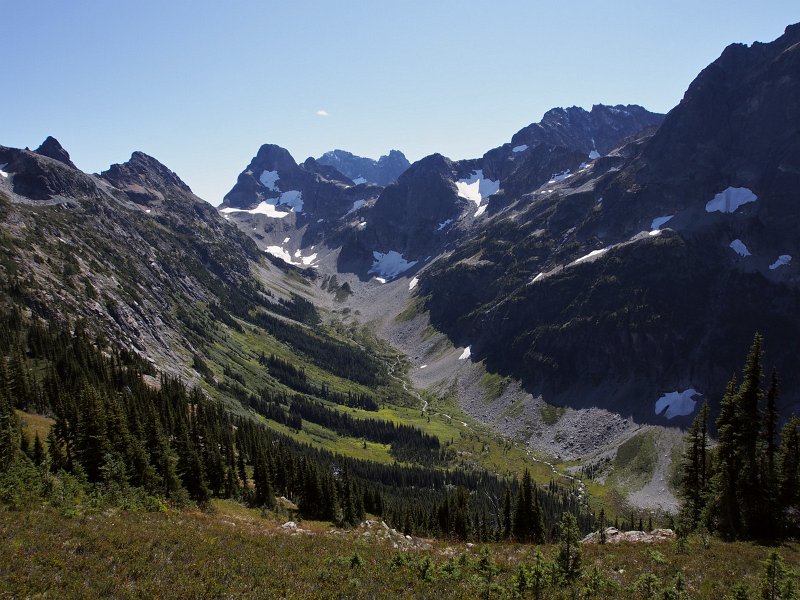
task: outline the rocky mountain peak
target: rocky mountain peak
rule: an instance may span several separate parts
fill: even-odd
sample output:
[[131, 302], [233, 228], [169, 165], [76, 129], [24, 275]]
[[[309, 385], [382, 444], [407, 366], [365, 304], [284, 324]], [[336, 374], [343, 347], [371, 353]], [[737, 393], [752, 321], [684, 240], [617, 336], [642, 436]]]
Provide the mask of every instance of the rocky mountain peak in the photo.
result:
[[148, 203], [152, 201], [161, 201], [173, 194], [192, 194], [191, 189], [176, 174], [154, 158], [140, 151], [135, 151], [127, 162], [120, 164], [112, 164], [108, 170], [101, 173], [100, 177], [126, 193], [131, 200], [140, 203]]
[[51, 158], [60, 162], [74, 169], [78, 169], [71, 160], [69, 154], [54, 137], [48, 136], [40, 146], [35, 151], [37, 154]]
[[397, 150], [392, 150], [386, 155], [381, 156], [377, 161], [369, 158], [358, 156], [344, 150], [338, 149], [327, 152], [317, 159], [318, 163], [332, 166], [356, 183], [367, 182], [377, 185], [384, 186], [394, 182], [411, 165], [403, 153]]
[[511, 144], [516, 148], [523, 146], [534, 147], [543, 144], [562, 147], [587, 153], [604, 155], [620, 145], [623, 140], [643, 130], [659, 125], [663, 121], [664, 115], [650, 112], [638, 105], [617, 105], [613, 106], [597, 104], [589, 111], [577, 106], [566, 108], [554, 108], [546, 112], [540, 122], [529, 125], [518, 132], [512, 138]]

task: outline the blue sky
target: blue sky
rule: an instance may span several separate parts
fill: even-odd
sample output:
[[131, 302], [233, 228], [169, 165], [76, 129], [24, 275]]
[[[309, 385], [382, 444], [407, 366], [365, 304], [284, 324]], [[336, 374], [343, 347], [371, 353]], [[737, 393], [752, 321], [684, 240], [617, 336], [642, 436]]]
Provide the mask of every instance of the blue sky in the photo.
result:
[[678, 103], [691, 80], [731, 42], [771, 41], [800, 16], [797, 0], [760, 2], [675, 1], [656, 3], [637, 1], [571, 2], [435, 0], [307, 1], [71, 0], [0, 0], [0, 37], [3, 41], [0, 104], [0, 145], [35, 148], [48, 134], [58, 138], [82, 170], [97, 172], [141, 149], [177, 172], [200, 196], [217, 205], [262, 143], [284, 145], [298, 161], [337, 147], [375, 158], [393, 148], [403, 150], [412, 161], [437, 151], [453, 158], [474, 157], [509, 140], [512, 134], [554, 106], [635, 103], [664, 113]]

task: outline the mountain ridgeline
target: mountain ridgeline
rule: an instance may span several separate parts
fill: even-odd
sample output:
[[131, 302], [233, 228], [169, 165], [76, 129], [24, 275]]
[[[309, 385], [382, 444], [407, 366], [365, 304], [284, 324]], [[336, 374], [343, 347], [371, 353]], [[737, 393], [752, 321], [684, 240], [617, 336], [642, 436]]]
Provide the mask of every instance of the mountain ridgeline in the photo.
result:
[[471, 360], [494, 372], [521, 380], [528, 391], [549, 403], [577, 408], [602, 407], [640, 422], [688, 424], [700, 398], [720, 398], [738, 350], [758, 329], [776, 349], [768, 358], [786, 376], [785, 414], [800, 406], [797, 360], [800, 336], [797, 244], [800, 132], [798, 125], [800, 26], [792, 25], [774, 42], [731, 45], [691, 83], [681, 103], [664, 117], [633, 105], [556, 108], [512, 136], [511, 141], [475, 159], [455, 160], [436, 154], [420, 159], [364, 203], [355, 203], [335, 224], [308, 208], [307, 221], [326, 220], [312, 237], [307, 229], [270, 234], [270, 218], [258, 232], [249, 216], [236, 216], [264, 250], [276, 251], [285, 237], [292, 249], [314, 247], [320, 268], [351, 276], [350, 285], [368, 286], [377, 278], [408, 298], [406, 305], [426, 314], [435, 329], [445, 333], [453, 345], [471, 348]]

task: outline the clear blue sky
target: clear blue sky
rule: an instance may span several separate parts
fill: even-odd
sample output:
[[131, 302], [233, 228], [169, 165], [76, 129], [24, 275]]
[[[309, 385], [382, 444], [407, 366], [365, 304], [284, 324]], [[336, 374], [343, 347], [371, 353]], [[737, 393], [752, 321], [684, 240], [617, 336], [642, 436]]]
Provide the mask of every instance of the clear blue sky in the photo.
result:
[[473, 157], [510, 139], [512, 134], [554, 106], [635, 103], [663, 113], [678, 103], [691, 80], [731, 42], [772, 41], [789, 23], [800, 21], [798, 0], [751, 2], [705, 0], [574, 2], [434, 0], [311, 1], [101, 0], [0, 0], [0, 145], [35, 148], [48, 134], [60, 140], [80, 168], [94, 173], [127, 159], [135, 149], [151, 154], [180, 175], [200, 196], [217, 205], [262, 143], [282, 144], [299, 161], [337, 147], [375, 158], [393, 148], [402, 149], [412, 161], [437, 151], [453, 158]]

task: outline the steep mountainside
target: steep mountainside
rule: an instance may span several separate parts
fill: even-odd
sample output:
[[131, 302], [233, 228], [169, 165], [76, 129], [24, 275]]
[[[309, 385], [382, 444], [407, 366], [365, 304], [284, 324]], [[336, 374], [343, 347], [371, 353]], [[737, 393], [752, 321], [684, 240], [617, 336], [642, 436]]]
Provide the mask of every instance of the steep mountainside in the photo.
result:
[[[479, 159], [454, 161], [436, 154], [418, 161], [377, 195], [312, 239], [299, 238], [299, 247], [322, 248], [336, 260], [318, 264], [325, 272], [357, 275], [353, 284], [409, 278], [410, 305], [426, 309], [435, 328], [445, 332], [454, 345], [471, 347], [471, 357], [491, 371], [521, 379], [529, 392], [549, 402], [577, 407], [600, 406], [643, 422], [686, 423], [700, 398], [718, 399], [736, 358], [757, 329], [766, 334], [768, 357], [786, 377], [786, 411], [800, 399], [793, 362], [798, 340], [797, 236], [798, 142], [798, 26], [792, 26], [774, 43], [731, 46], [690, 85], [682, 102], [665, 118], [632, 105], [555, 109]], [[286, 234], [293, 244], [299, 235], [293, 230]]]
[[758, 329], [767, 337], [767, 362], [775, 364], [785, 379], [786, 412], [800, 400], [795, 359], [798, 351], [800, 295], [796, 263], [797, 241], [800, 136], [799, 27], [794, 26], [772, 44], [732, 45], [693, 82], [680, 105], [672, 111], [652, 138], [639, 140], [517, 200], [422, 276], [419, 286], [434, 323], [463, 345], [472, 344], [472, 356], [492, 369], [522, 377], [530, 390], [553, 402], [577, 406], [600, 405], [648, 422], [690, 417], [696, 405], [689, 398], [707, 397], [712, 403], [720, 397], [736, 355]]
[[357, 184], [364, 183], [369, 183], [381, 186], [385, 186], [395, 182], [398, 178], [410, 165], [404, 154], [397, 150], [391, 150], [388, 155], [381, 156], [377, 161], [372, 159], [358, 156], [343, 150], [338, 149], [327, 152], [317, 159], [318, 163], [333, 167]]

